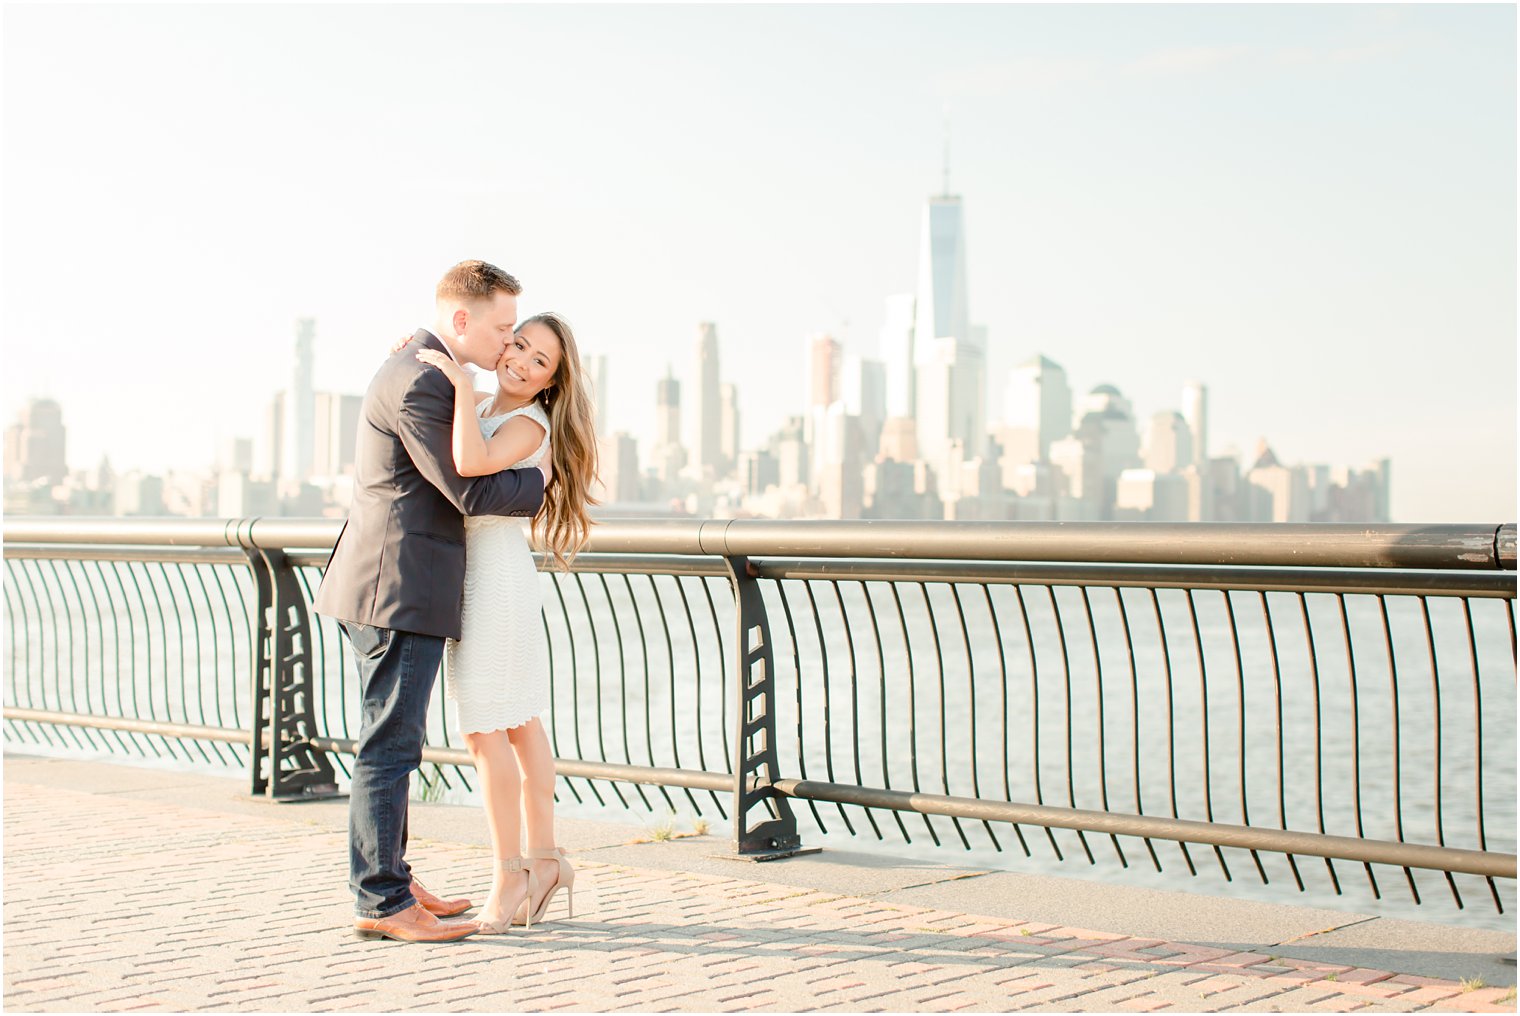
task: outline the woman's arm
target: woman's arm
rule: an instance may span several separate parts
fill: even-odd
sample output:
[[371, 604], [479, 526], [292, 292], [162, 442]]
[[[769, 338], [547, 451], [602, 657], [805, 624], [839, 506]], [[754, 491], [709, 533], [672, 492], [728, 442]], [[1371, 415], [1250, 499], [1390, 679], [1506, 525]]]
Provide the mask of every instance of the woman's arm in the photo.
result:
[[479, 402], [488, 396], [475, 392], [469, 376], [458, 363], [446, 355], [433, 350], [424, 349], [417, 354], [418, 359], [441, 370], [455, 387], [455, 401], [452, 428], [452, 452], [456, 469], [461, 476], [478, 476], [500, 471], [496, 469], [473, 469], [485, 460], [487, 450], [475, 410]]
[[520, 415], [509, 420], [496, 431], [489, 443], [485, 443], [483, 456], [458, 463], [461, 475], [466, 477], [488, 475], [510, 468], [533, 453], [543, 441], [546, 428], [526, 415]]

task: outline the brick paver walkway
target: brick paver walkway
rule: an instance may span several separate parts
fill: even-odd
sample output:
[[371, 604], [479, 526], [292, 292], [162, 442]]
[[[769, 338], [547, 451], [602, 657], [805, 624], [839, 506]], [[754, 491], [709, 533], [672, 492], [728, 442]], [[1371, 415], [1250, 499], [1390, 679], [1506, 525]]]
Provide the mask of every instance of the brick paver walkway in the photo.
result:
[[[1032, 923], [910, 907], [745, 879], [653, 871], [579, 860], [577, 916], [504, 937], [477, 937], [440, 947], [361, 941], [350, 935], [344, 836], [281, 815], [244, 815], [10, 782], [4, 788], [4, 1004], [11, 1011], [223, 1010], [602, 1011], [1159, 1011], [1513, 1011], [1506, 989], [1464, 990], [1456, 983]], [[480, 884], [489, 854], [480, 846], [414, 840], [413, 863], [440, 890]]]

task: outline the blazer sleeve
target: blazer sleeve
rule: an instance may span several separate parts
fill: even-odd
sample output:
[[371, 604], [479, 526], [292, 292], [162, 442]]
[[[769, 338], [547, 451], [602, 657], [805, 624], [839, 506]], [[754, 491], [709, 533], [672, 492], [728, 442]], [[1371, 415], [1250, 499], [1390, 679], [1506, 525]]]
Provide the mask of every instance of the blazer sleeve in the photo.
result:
[[[403, 396], [398, 417], [398, 435], [416, 467], [464, 515], [532, 516], [542, 504], [544, 483], [543, 473], [536, 467], [505, 470], [491, 475], [469, 478], [461, 477], [454, 464], [452, 452], [452, 431], [454, 408], [454, 388], [440, 372], [426, 371], [418, 374]], [[428, 383], [434, 378], [441, 382], [441, 386]]]

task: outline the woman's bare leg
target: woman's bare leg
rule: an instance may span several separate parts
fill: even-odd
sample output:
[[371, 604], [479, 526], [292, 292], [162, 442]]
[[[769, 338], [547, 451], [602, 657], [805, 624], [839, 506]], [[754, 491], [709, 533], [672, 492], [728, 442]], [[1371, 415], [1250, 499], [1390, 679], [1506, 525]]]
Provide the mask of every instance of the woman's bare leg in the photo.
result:
[[[554, 760], [547, 734], [540, 719], [536, 718], [507, 731], [521, 771], [522, 802], [529, 850], [546, 850], [556, 845], [554, 833], [554, 795], [555, 777]], [[537, 877], [540, 898], [558, 882], [559, 863], [551, 859], [535, 859], [530, 863]]]
[[[486, 818], [492, 841], [494, 858], [503, 859], [521, 856], [521, 807], [520, 780], [514, 748], [506, 731], [465, 734], [465, 741], [481, 780]], [[493, 864], [493, 889], [478, 917], [483, 922], [507, 921], [526, 888], [527, 871], [509, 872]]]

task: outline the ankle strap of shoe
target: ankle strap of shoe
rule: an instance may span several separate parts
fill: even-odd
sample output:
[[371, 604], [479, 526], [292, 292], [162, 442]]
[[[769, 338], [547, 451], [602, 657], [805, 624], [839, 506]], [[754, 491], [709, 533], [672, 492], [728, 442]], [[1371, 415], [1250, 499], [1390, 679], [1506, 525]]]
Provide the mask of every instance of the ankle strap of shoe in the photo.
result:
[[565, 850], [561, 847], [555, 846], [555, 847], [539, 849], [529, 849], [524, 856], [531, 859], [557, 859], [565, 855]]

